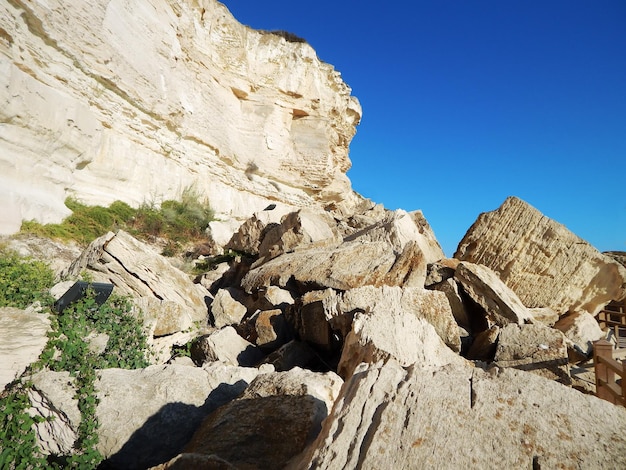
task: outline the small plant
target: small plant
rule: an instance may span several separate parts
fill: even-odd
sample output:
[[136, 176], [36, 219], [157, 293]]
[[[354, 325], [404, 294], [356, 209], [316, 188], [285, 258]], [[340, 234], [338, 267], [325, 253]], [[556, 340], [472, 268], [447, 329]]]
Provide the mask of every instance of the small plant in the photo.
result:
[[206, 199], [202, 199], [198, 191], [191, 186], [183, 190], [179, 200], [165, 200], [159, 206], [154, 202], [144, 203], [137, 210], [122, 201], [115, 201], [108, 207], [85, 205], [70, 197], [64, 202], [73, 213], [59, 224], [40, 224], [34, 221], [23, 221], [21, 228], [22, 232], [60, 240], [73, 240], [85, 245], [109, 231], [121, 228], [140, 238], [152, 240], [163, 237], [166, 241], [165, 255], [175, 256], [185, 243], [203, 238], [204, 233], [210, 222], [214, 220], [214, 213]]
[[[32, 418], [27, 411], [31, 406], [28, 397], [29, 382], [17, 381], [10, 385], [0, 396], [0, 469], [61, 468], [95, 469], [103, 459], [96, 447], [98, 442], [96, 410], [97, 402], [95, 386], [97, 370], [105, 368], [140, 368], [148, 366], [146, 355], [149, 350], [141, 320], [132, 315], [132, 305], [129, 299], [113, 295], [100, 307], [95, 300], [95, 292], [89, 290], [84, 298], [66, 307], [61, 314], [51, 316], [51, 330], [48, 342], [38, 361], [31, 366], [31, 371], [46, 369], [57, 371], [67, 371], [75, 378], [76, 396], [81, 417], [73, 455], [45, 458], [38, 448], [33, 424], [43, 418]], [[23, 308], [25, 304], [44, 298], [44, 292], [53, 282], [52, 272], [43, 263], [21, 258], [17, 254], [5, 251], [0, 253], [0, 274], [5, 285], [0, 285], [0, 291], [5, 305]], [[100, 353], [91, 350], [87, 341], [88, 336], [93, 333], [105, 333], [108, 337], [106, 348]], [[8, 288], [16, 283], [22, 287], [17, 290]], [[52, 302], [47, 302], [46, 306], [51, 307]]]
[[286, 41], [296, 43], [308, 43], [304, 38], [300, 37], [293, 33], [283, 30], [273, 30], [271, 31], [261, 31], [262, 33], [271, 34], [284, 38]]
[[48, 293], [49, 288], [54, 284], [54, 274], [46, 264], [40, 261], [20, 257], [17, 253], [3, 249], [0, 253], [0, 307], [10, 306], [18, 308], [26, 308], [34, 302], [39, 301], [46, 305], [51, 305], [52, 300]]

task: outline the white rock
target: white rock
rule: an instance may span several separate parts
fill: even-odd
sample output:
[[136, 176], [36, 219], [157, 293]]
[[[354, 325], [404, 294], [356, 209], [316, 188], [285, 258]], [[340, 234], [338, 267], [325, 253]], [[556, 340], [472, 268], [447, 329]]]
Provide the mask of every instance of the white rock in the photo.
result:
[[247, 312], [247, 308], [238, 301], [234, 299], [229, 289], [220, 289], [216, 294], [211, 305], [211, 311], [213, 318], [215, 327], [218, 328], [225, 326], [237, 324], [241, 321]]
[[0, 389], [4, 389], [7, 384], [20, 377], [29, 365], [37, 360], [47, 343], [48, 339], [47, 334], [50, 330], [50, 320], [47, 313], [41, 313], [28, 309], [24, 310], [10, 307], [2, 307], [0, 311]]
[[266, 206], [269, 199], [298, 207], [356, 199], [345, 173], [350, 166], [348, 146], [362, 113], [358, 102], [332, 66], [319, 60], [309, 44], [289, 42], [279, 36], [255, 31], [238, 23], [221, 3], [214, 0], [198, 3], [155, 1], [73, 2], [69, 0], [53, 0], [34, 3], [1, 3], [0, 27], [4, 32], [0, 57], [0, 121], [4, 123], [0, 135], [0, 200], [2, 204], [2, 232], [16, 232], [23, 218], [56, 223], [70, 212], [62, 203], [68, 194], [78, 196], [83, 202], [105, 204], [119, 199], [138, 206], [150, 194], [158, 200], [179, 198], [182, 189], [194, 185], [220, 215], [245, 218]]
[[570, 342], [571, 347], [586, 357], [590, 357], [593, 351], [593, 342], [605, 337], [605, 333], [601, 329], [598, 323], [594, 317], [588, 313], [583, 312], [569, 314], [563, 317], [554, 325], [554, 328], [561, 331]]

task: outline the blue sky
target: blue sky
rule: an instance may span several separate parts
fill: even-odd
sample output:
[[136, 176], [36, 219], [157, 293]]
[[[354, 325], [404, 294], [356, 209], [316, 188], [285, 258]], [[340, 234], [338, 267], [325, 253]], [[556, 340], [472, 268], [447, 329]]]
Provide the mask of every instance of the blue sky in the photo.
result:
[[361, 103], [364, 116], [349, 150], [353, 168], [348, 173], [355, 191], [391, 209], [422, 210], [447, 255], [452, 256], [461, 238], [480, 213], [496, 209], [508, 195], [518, 196], [599, 249], [626, 251], [626, 0], [509, 0], [351, 1], [225, 0], [225, 4], [239, 21], [257, 29], [283, 29], [305, 38], [315, 49], [319, 58], [334, 65]]

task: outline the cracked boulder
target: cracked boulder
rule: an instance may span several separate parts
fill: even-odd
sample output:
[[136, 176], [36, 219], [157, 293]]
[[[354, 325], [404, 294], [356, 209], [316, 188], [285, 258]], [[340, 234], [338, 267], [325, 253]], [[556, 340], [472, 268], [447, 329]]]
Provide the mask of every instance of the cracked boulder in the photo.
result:
[[591, 245], [571, 232], [564, 226], [552, 220], [525, 202], [515, 197], [509, 197], [497, 210], [481, 214], [462, 239], [454, 256], [460, 260], [483, 265], [493, 270], [508, 287], [515, 292], [525, 306], [531, 308], [548, 306], [560, 315], [577, 311], [585, 311], [595, 316], [610, 300], [619, 300], [626, 296], [626, 268], [613, 259], [600, 253]]
[[[110, 232], [93, 241], [62, 275], [77, 278], [83, 270], [88, 270], [94, 281], [114, 284], [117, 293], [134, 297], [146, 297], [178, 304], [182, 310], [181, 314], [184, 318], [179, 326], [187, 325], [191, 322], [206, 322], [208, 315], [207, 303], [209, 294], [205, 288], [192, 282], [188, 275], [171, 265], [169, 261], [151, 248], [120, 229], [117, 233]], [[157, 313], [155, 330], [171, 333], [172, 316]], [[145, 312], [147, 321], [153, 309], [148, 308]], [[174, 310], [170, 303], [169, 312]], [[166, 322], [160, 326], [158, 322]]]
[[435, 369], [423, 369], [419, 365], [403, 367], [393, 360], [382, 363], [360, 365], [344, 385], [330, 415], [324, 422], [320, 435], [303, 453], [291, 462], [289, 469], [314, 468], [361, 468], [382, 469], [441, 468], [443, 462], [446, 468], [528, 468], [580, 468], [582, 462], [585, 468], [626, 468], [626, 409], [530, 373], [513, 369], [493, 369], [487, 372], [481, 369], [452, 365]]

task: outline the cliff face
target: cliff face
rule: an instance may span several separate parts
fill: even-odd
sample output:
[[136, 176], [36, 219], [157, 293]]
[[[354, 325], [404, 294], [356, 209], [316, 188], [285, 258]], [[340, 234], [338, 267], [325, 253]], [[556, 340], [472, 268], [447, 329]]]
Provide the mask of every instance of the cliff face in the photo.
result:
[[208, 197], [219, 216], [246, 217], [272, 200], [298, 207], [354, 200], [346, 172], [349, 168], [348, 148], [361, 114], [360, 105], [334, 68], [320, 61], [309, 44], [290, 42], [276, 35], [255, 31], [237, 22], [223, 5], [214, 0], [114, 0], [95, 2], [9, 0], [0, 4], [0, 206], [0, 232], [16, 232], [22, 219], [35, 219], [45, 222], [58, 221], [69, 212], [62, 203], [70, 194], [87, 203], [106, 204], [118, 199], [137, 205], [143, 201], [177, 197], [184, 188], [193, 185]]

